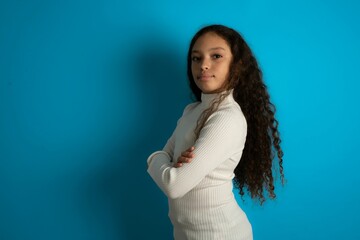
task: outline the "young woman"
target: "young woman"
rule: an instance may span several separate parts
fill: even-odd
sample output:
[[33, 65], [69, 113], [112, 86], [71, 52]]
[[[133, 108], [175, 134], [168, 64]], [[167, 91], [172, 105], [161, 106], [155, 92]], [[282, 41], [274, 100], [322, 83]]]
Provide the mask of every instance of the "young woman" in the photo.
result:
[[245, 240], [253, 239], [252, 228], [246, 215], [238, 205], [232, 191], [234, 182], [242, 197], [246, 188], [252, 198], [259, 200], [261, 205], [265, 200], [265, 190], [271, 199], [275, 198], [273, 172], [272, 168], [274, 155], [277, 155], [281, 181], [284, 182], [282, 159], [283, 153], [280, 146], [280, 139], [277, 120], [275, 118], [275, 107], [271, 102], [256, 60], [249, 47], [239, 33], [232, 29], [221, 25], [211, 25], [200, 30], [191, 41], [188, 54], [188, 76], [191, 89], [197, 100], [185, 107], [182, 117], [178, 120], [176, 128], [163, 149], [150, 155], [147, 161], [149, 174], [169, 199], [169, 216], [174, 227], [174, 239], [179, 240], [191, 239], [196, 240], [224, 239]]

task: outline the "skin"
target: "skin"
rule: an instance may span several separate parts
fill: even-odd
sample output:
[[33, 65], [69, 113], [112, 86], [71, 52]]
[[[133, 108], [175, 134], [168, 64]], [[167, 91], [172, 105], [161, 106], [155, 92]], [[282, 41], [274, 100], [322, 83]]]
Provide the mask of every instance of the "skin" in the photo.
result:
[[195, 43], [192, 50], [192, 63], [191, 68], [193, 77], [197, 86], [203, 93], [207, 94], [220, 92], [228, 78], [229, 70], [232, 58], [231, 50], [227, 42], [222, 38], [214, 33], [209, 32], [205, 34], [198, 39]]
[[[208, 94], [221, 92], [224, 85], [228, 78], [229, 70], [232, 58], [231, 49], [226, 41], [215, 33], [209, 32], [198, 38], [193, 47], [192, 52], [192, 63], [191, 68], [193, 77], [197, 86], [203, 93]], [[182, 166], [186, 163], [190, 163], [194, 157], [194, 145], [184, 151], [178, 158], [176, 164], [175, 162], [174, 167], [178, 168]]]

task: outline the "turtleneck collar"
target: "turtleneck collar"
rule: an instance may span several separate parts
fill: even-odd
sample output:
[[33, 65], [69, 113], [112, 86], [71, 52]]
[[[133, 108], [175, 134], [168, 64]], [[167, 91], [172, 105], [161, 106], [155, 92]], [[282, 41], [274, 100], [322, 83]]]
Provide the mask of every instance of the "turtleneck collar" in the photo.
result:
[[[226, 89], [225, 91], [218, 93], [212, 93], [208, 94], [204, 93], [201, 93], [201, 103], [206, 106], [210, 106], [213, 100], [219, 96], [222, 93], [226, 92]], [[223, 100], [224, 104], [226, 102], [236, 101], [233, 98], [233, 90], [235, 89], [230, 89], [230, 94]]]

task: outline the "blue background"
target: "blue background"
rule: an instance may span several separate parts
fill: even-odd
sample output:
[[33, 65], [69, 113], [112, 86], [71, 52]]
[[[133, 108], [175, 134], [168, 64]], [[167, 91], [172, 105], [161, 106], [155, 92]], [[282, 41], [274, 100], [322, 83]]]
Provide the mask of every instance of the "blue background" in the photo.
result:
[[360, 118], [359, 109], [360, 5], [357, 1], [204, 1], [81, 1], [29, 1], [1, 0], [0, 8], [0, 239], [12, 240], [33, 239], [171, 239], [172, 229], [167, 216], [167, 200], [146, 173], [146, 158], [150, 153], [163, 147], [185, 105], [191, 101], [186, 76], [186, 52], [191, 37], [202, 26], [215, 23], [225, 24], [241, 32], [257, 57], [273, 102], [276, 106], [282, 140], [285, 173], [288, 181], [285, 187], [277, 187], [277, 200], [268, 202], [261, 207], [246, 197], [244, 203], [238, 196], [238, 201], [251, 220], [255, 240], [278, 239], [360, 239], [360, 195], [359, 154]]

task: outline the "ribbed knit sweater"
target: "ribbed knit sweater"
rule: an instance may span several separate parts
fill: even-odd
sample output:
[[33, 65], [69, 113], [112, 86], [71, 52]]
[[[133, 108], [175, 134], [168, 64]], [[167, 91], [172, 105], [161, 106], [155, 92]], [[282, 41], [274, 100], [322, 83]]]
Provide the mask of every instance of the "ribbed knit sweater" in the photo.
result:
[[[194, 132], [197, 122], [202, 112], [209, 107], [212, 102], [219, 94], [201, 94], [201, 102], [192, 103], [186, 106], [181, 117], [177, 123], [176, 129], [168, 140], [162, 151], [157, 151], [148, 156], [148, 172], [158, 186], [168, 198], [169, 206], [169, 216], [174, 227], [174, 239], [179, 240], [252, 240], [252, 228], [246, 215], [238, 205], [232, 192], [233, 186], [234, 170], [241, 158], [247, 134], [247, 123], [240, 107], [233, 97], [233, 89], [230, 94], [221, 102], [217, 111], [210, 115], [196, 141]], [[190, 163], [184, 163], [182, 167], [177, 168], [173, 167], [181, 153], [194, 145], [194, 157]]]

